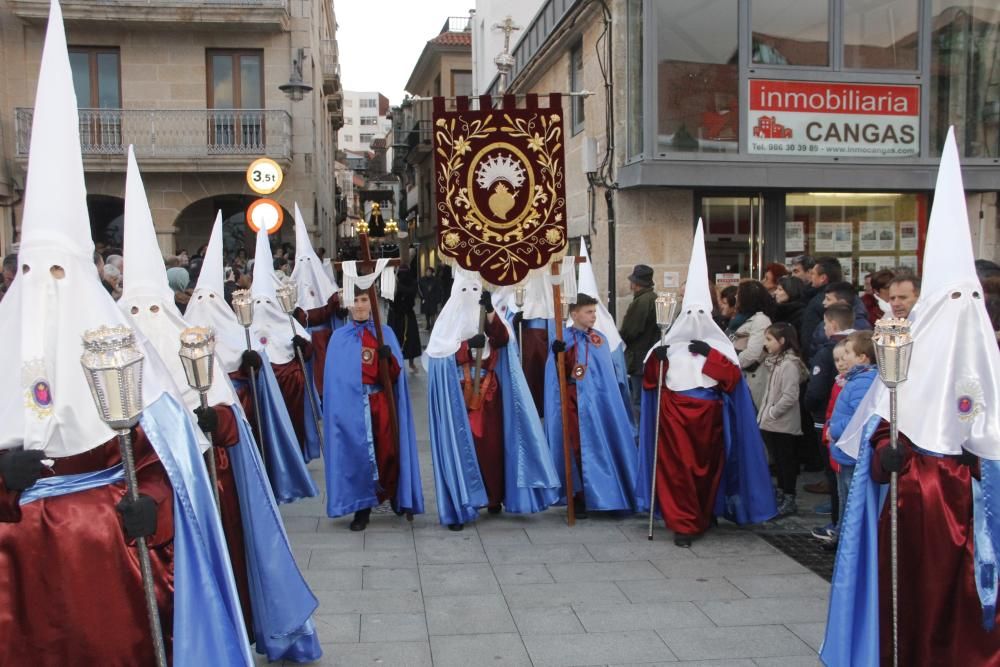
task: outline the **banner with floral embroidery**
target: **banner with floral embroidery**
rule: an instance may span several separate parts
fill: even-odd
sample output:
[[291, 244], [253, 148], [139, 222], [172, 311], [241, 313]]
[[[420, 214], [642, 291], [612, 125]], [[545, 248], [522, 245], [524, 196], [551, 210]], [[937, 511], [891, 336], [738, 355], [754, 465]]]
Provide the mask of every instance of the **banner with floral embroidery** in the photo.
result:
[[515, 96], [505, 96], [499, 108], [492, 108], [492, 97], [481, 96], [478, 110], [470, 110], [468, 97], [456, 98], [455, 110], [446, 110], [444, 98], [435, 98], [433, 118], [437, 222], [439, 255], [470, 271], [477, 271], [485, 282], [498, 286], [518, 284], [533, 270], [543, 267], [566, 252], [567, 238], [562, 111], [560, 94], [551, 94], [547, 108], [539, 108], [537, 95], [527, 95], [525, 108], [517, 108]]

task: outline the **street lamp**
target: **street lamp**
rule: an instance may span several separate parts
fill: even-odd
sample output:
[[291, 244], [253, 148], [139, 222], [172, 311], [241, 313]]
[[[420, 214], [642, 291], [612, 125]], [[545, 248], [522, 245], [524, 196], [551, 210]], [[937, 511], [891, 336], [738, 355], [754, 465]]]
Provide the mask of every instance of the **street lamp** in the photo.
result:
[[303, 78], [303, 69], [304, 49], [300, 47], [297, 51], [297, 58], [293, 59], [291, 73], [289, 81], [278, 88], [293, 102], [301, 101], [306, 93], [311, 91], [313, 87], [304, 83]]

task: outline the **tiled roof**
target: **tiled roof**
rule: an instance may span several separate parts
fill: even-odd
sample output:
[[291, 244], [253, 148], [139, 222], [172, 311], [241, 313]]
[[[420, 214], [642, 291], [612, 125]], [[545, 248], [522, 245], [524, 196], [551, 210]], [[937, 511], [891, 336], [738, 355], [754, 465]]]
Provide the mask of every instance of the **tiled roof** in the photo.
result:
[[462, 32], [443, 32], [433, 39], [429, 40], [428, 44], [444, 46], [466, 46], [471, 47], [472, 40], [471, 37], [471, 31], [464, 31]]

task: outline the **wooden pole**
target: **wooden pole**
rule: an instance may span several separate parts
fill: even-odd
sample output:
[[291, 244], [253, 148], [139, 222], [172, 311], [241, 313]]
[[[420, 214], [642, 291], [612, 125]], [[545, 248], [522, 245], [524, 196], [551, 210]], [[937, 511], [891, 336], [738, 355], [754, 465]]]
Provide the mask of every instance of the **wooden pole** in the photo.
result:
[[[576, 520], [575, 513], [573, 483], [572, 474], [573, 466], [570, 438], [571, 431], [568, 398], [568, 384], [566, 378], [565, 353], [561, 351], [556, 354], [556, 369], [559, 384], [561, 409], [565, 475], [565, 488], [567, 504], [567, 524], [572, 527]], [[562, 314], [561, 284], [556, 282], [552, 285], [556, 341], [563, 342], [563, 330], [564, 324]], [[554, 276], [559, 276], [560, 262], [553, 262], [551, 271]]]
[[[480, 379], [483, 357], [483, 352], [484, 348], [477, 348], [474, 352], [473, 396], [472, 401], [474, 406], [480, 405]], [[478, 333], [485, 336], [485, 329], [487, 318], [487, 314], [485, 308], [481, 307], [480, 310]]]

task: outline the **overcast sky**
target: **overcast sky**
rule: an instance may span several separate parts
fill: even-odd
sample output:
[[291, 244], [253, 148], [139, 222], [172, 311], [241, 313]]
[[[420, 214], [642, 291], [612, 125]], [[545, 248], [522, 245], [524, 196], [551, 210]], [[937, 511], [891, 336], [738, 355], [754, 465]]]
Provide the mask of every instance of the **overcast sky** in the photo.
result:
[[472, 0], [333, 0], [338, 27], [337, 34], [341, 68], [341, 79], [344, 89], [355, 91], [378, 91], [387, 96], [392, 104], [399, 104], [403, 98], [405, 84], [427, 41], [436, 37], [448, 16], [466, 16], [476, 3]]

